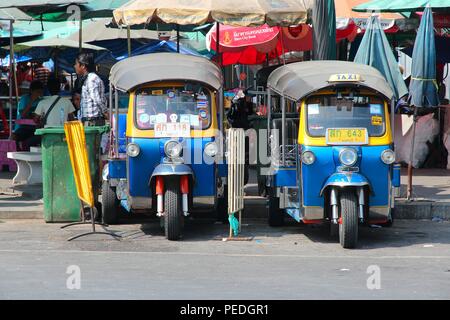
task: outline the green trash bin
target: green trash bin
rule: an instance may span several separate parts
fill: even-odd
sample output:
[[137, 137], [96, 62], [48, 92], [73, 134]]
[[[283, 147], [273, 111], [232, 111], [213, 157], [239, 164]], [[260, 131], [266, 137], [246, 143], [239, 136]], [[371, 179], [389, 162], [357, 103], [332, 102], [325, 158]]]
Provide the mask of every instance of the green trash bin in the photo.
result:
[[[51, 127], [36, 130], [36, 135], [42, 135], [42, 159], [44, 214], [44, 220], [47, 222], [73, 222], [80, 221], [80, 215], [81, 203], [78, 196], [73, 171], [65, 135], [64, 127]], [[85, 127], [85, 133], [88, 156], [95, 200], [97, 201], [99, 192], [100, 178], [99, 166], [100, 162], [100, 146], [102, 134], [109, 131], [109, 126], [101, 126], [97, 127]]]

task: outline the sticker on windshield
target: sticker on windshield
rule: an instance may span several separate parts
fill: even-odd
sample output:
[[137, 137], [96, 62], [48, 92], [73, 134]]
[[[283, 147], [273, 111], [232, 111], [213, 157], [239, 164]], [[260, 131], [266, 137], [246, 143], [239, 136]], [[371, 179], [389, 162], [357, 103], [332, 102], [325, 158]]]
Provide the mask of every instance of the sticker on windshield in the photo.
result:
[[176, 114], [171, 114], [170, 117], [171, 122], [173, 123], [177, 122], [178, 118], [178, 115]]
[[200, 122], [199, 117], [198, 115], [190, 115], [190, 122], [191, 126], [196, 127], [200, 126]]
[[148, 114], [144, 113], [142, 114], [140, 114], [139, 117], [139, 121], [144, 124], [148, 123], [150, 120], [150, 116]]
[[152, 95], [163, 95], [163, 90], [152, 90]]
[[319, 113], [319, 104], [312, 104], [308, 105], [308, 113], [311, 115], [319, 115], [320, 111]]
[[188, 114], [183, 114], [181, 115], [180, 116], [180, 122], [182, 123], [186, 123], [184, 122], [190, 123], [190, 115]]
[[207, 108], [208, 106], [208, 101], [204, 100], [200, 100], [198, 101], [197, 102], [197, 108]]
[[205, 110], [200, 110], [199, 115], [201, 119], [207, 119], [208, 115], [207, 111]]
[[161, 113], [157, 115], [156, 118], [156, 123], [167, 123], [167, 115], [163, 113]]
[[168, 92], [167, 90], [167, 95], [169, 99], [172, 99], [176, 97], [176, 95], [174, 91], [170, 90]]
[[156, 120], [157, 116], [155, 115], [150, 115], [150, 120], [149, 118], [150, 124], [150, 125], [154, 125], [156, 122]]
[[197, 96], [198, 101], [199, 100], [206, 100], [208, 99], [206, 95], [202, 92]]
[[371, 119], [372, 125], [375, 126], [381, 126], [383, 124], [383, 120], [381, 116], [372, 116]]
[[382, 113], [382, 106], [379, 104], [370, 104], [370, 114], [372, 114], [381, 115]]

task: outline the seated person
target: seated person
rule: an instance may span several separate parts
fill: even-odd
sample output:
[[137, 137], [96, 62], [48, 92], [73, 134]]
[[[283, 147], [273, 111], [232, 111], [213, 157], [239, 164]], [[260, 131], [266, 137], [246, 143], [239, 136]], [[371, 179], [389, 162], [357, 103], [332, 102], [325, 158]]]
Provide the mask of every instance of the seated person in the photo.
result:
[[75, 113], [74, 111], [73, 114], [75, 119], [79, 119], [79, 115], [78, 114], [80, 110], [81, 94], [81, 90], [79, 89], [74, 89], [72, 92], [72, 97], [71, 101], [75, 109]]
[[75, 111], [73, 104], [67, 99], [59, 96], [60, 90], [60, 84], [59, 80], [51, 76], [48, 80], [47, 87], [51, 95], [50, 97], [47, 97], [40, 102], [39, 103], [34, 113], [35, 120], [40, 126], [45, 127], [63, 126], [65, 121], [74, 119], [73, 114]]
[[[22, 119], [32, 119], [32, 114], [35, 110], [38, 104], [42, 98], [44, 89], [43, 84], [39, 81], [36, 80], [30, 83], [30, 93], [24, 95], [20, 98], [17, 110], [17, 120]], [[27, 125], [22, 125], [16, 124], [15, 129], [12, 135], [12, 139], [16, 141], [18, 145], [18, 149], [25, 149], [20, 147], [19, 143], [24, 141], [28, 139], [33, 136], [37, 126]]]

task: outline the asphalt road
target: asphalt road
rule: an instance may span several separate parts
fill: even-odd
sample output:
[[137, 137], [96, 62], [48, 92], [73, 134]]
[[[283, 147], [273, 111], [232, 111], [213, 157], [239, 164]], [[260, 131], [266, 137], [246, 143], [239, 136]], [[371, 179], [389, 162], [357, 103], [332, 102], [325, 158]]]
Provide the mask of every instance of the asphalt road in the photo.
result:
[[345, 250], [328, 236], [325, 228], [293, 224], [277, 229], [270, 228], [260, 221], [244, 221], [242, 236], [252, 237], [252, 241], [220, 241], [229, 233], [226, 225], [195, 222], [187, 223], [184, 241], [169, 242], [165, 239], [157, 221], [139, 224], [134, 221], [109, 228], [124, 236], [118, 241], [102, 235], [95, 235], [68, 242], [67, 237], [89, 229], [89, 225], [60, 230], [61, 224], [49, 224], [36, 220], [9, 220], [0, 222], [0, 299], [247, 299], [450, 299], [450, 222], [398, 220], [392, 228], [363, 228], [360, 233], [360, 247], [354, 250]]

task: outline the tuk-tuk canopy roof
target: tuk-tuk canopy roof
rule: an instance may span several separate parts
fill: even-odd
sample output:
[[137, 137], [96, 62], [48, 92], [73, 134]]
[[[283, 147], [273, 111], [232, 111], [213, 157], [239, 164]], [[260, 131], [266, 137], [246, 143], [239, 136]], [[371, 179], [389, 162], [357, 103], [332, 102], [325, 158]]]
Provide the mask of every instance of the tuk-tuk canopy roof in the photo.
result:
[[303, 98], [316, 91], [328, 88], [332, 88], [338, 86], [348, 85], [356, 87], [362, 87], [374, 90], [381, 94], [389, 100], [393, 98], [393, 93], [389, 85], [386, 80], [380, 72], [374, 68], [369, 66], [352, 62], [325, 60], [327, 61], [312, 61], [292, 63], [278, 68], [270, 74], [267, 85], [272, 90], [279, 94], [295, 101], [298, 101]]
[[217, 90], [222, 87], [223, 79], [220, 68], [215, 64], [205, 58], [201, 57], [176, 53], [152, 53], [133, 57], [120, 61], [113, 66], [110, 73], [110, 83], [117, 89], [123, 91], [129, 91], [139, 85], [157, 81], [183, 80], [199, 82], [206, 84]]

